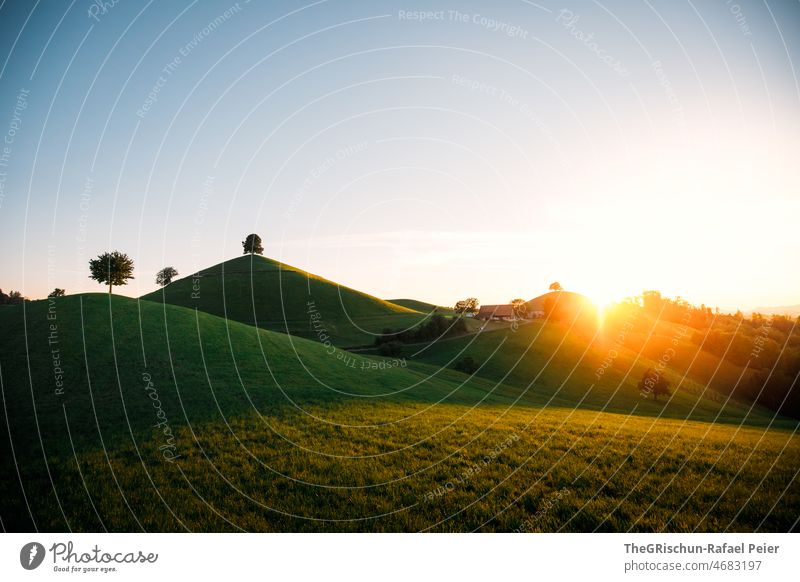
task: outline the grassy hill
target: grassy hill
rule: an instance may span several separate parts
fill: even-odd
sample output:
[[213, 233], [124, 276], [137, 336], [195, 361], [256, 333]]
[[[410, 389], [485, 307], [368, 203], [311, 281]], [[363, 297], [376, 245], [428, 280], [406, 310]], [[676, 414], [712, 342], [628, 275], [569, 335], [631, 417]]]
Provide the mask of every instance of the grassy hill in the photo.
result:
[[[576, 384], [556, 402], [543, 393], [426, 364], [368, 357], [177, 306], [94, 294], [39, 301], [0, 311], [0, 383], [4, 405], [0, 438], [4, 479], [0, 493], [0, 514], [5, 530], [80, 531], [463, 531], [712, 530], [787, 530], [793, 527], [800, 495], [794, 476], [800, 455], [800, 443], [789, 423], [770, 428], [766, 416], [724, 409], [725, 424], [660, 418], [654, 409], [623, 415], [589, 409]], [[677, 415], [691, 416], [690, 401], [682, 400], [669, 405]], [[713, 408], [704, 408], [699, 418], [713, 419]]]
[[290, 266], [258, 255], [244, 255], [203, 270], [196, 274], [176, 281], [162, 289], [146, 295], [141, 298], [195, 309], [261, 328], [318, 340], [329, 338], [336, 346], [368, 346], [384, 328], [403, 329], [414, 326], [426, 318], [426, 314], [376, 298]]
[[434, 304], [412, 299], [390, 299], [389, 302], [393, 304], [424, 313], [430, 313], [435, 310], [440, 313], [445, 314], [455, 313], [454, 312], [453, 308], [440, 306]]
[[[435, 367], [458, 368], [465, 358], [471, 358], [477, 367], [474, 375], [529, 391], [547, 405], [574, 406], [612, 412], [672, 418], [689, 418], [714, 422], [770, 424], [792, 427], [796, 421], [775, 416], [771, 411], [729, 398], [730, 389], [746, 371], [699, 349], [674, 323], [654, 321], [642, 315], [641, 320], [621, 334], [617, 328], [600, 328], [573, 326], [541, 320], [501, 329], [487, 330], [476, 334], [420, 346], [406, 347], [402, 353], [412, 363], [426, 363]], [[670, 357], [663, 373], [672, 386], [672, 393], [667, 402], [642, 398], [637, 385], [647, 368], [655, 368], [666, 353]]]

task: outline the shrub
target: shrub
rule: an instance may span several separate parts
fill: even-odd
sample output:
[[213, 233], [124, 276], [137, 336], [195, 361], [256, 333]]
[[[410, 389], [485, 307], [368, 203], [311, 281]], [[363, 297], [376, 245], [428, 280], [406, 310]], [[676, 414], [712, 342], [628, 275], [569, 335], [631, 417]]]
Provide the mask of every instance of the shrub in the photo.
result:
[[379, 355], [384, 356], [391, 357], [395, 357], [401, 355], [402, 351], [402, 344], [398, 341], [394, 340], [384, 343], [380, 344], [378, 351]]
[[470, 356], [466, 356], [459, 361], [455, 364], [454, 369], [470, 375], [474, 374], [480, 367], [479, 363], [473, 358]]

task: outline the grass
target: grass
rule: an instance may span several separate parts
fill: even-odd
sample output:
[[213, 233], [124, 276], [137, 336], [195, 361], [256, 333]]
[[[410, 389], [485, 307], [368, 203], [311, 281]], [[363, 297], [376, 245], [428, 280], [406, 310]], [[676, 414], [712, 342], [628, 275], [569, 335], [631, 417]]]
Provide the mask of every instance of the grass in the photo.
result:
[[[173, 463], [164, 463], [154, 441], [114, 449], [108, 457], [99, 451], [53, 462], [63, 515], [52, 495], [38, 496], [39, 528], [126, 531], [568, 531], [788, 531], [794, 527], [800, 494], [795, 480], [800, 443], [790, 432], [679, 422], [552, 408], [530, 411], [492, 407], [438, 406], [431, 412], [422, 405], [375, 404], [366, 406], [349, 403], [333, 408], [313, 408], [307, 412], [325, 418], [329, 424], [313, 422], [304, 414], [288, 412], [236, 419], [225, 427], [218, 423], [179, 428], [176, 434], [181, 456]], [[352, 428], [353, 422], [390, 423], [379, 429]], [[406, 426], [395, 419], [412, 414], [422, 416]], [[48, 491], [46, 479], [41, 479], [39, 493]]]
[[424, 313], [430, 313], [435, 310], [442, 314], [454, 314], [454, 309], [450, 307], [445, 307], [425, 302], [412, 299], [390, 299], [389, 302], [410, 309]]
[[[795, 478], [800, 459], [800, 440], [794, 435], [797, 424], [699, 398], [684, 394], [667, 405], [644, 402], [631, 415], [591, 410], [599, 403], [582, 398], [579, 380], [571, 376], [557, 397], [510, 381], [499, 383], [488, 374], [472, 377], [427, 363], [375, 358], [172, 305], [95, 294], [40, 301], [0, 311], [0, 376], [4, 406], [1, 446], [4, 479], [0, 493], [0, 516], [6, 530], [87, 531], [498, 531], [660, 531], [785, 531], [795, 528], [800, 489]], [[565, 363], [554, 363], [547, 382], [554, 382], [580, 350], [579, 340], [552, 324], [535, 324], [518, 330], [505, 344], [528, 333], [562, 335]], [[52, 348], [56, 347], [65, 382], [63, 394], [56, 394]], [[442, 342], [438, 347], [459, 345], [466, 337]], [[48, 343], [54, 323], [58, 344]], [[482, 342], [499, 331], [473, 336]]]
[[[258, 255], [246, 255], [219, 264], [174, 282], [161, 290], [145, 295], [143, 299], [187, 307], [250, 325], [312, 339], [319, 339], [322, 333], [336, 345], [346, 347], [369, 345], [384, 328], [404, 329], [415, 325], [427, 318], [426, 314], [376, 298], [290, 266]], [[315, 327], [309, 302], [313, 302], [313, 307], [319, 319]]]
[[[580, 401], [580, 407], [604, 411], [716, 422], [740, 423], [744, 417], [752, 424], [794, 427], [795, 421], [775, 416], [771, 411], [734, 400], [713, 388], [733, 385], [744, 370], [701, 350], [686, 339], [675, 340], [677, 336], [673, 324], [646, 319], [637, 323], [636, 331], [627, 331], [623, 343], [616, 328], [603, 329], [595, 336], [595, 330], [551, 323], [540, 320], [500, 329], [487, 328], [484, 332], [422, 346], [406, 346], [402, 353], [412, 364], [423, 363], [437, 367], [452, 368], [465, 357], [472, 357], [481, 367], [474, 373], [479, 377], [528, 390], [545, 404], [573, 406]], [[637, 384], [647, 368], [654, 368], [664, 353], [671, 355], [663, 374], [671, 383], [672, 395], [657, 402], [642, 398]]]

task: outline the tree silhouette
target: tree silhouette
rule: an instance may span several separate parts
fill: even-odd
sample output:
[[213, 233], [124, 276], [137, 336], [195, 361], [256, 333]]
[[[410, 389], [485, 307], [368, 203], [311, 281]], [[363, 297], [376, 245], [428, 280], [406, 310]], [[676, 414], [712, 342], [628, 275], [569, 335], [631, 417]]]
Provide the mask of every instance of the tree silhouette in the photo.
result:
[[549, 285], [549, 290], [554, 291], [562, 291], [563, 289], [562, 285], [558, 282], [554, 282]]
[[648, 367], [638, 385], [639, 390], [643, 397], [647, 397], [648, 395], [652, 394], [654, 400], [658, 401], [659, 394], [670, 395], [669, 388], [669, 382], [659, 373]]
[[243, 254], [254, 254], [263, 255], [264, 250], [262, 244], [262, 240], [258, 234], [253, 233], [248, 235], [242, 243], [244, 249]]
[[156, 278], [156, 283], [162, 287], [163, 287], [171, 283], [173, 278], [178, 276], [179, 274], [177, 270], [170, 266], [164, 268], [157, 273]]
[[56, 288], [47, 296], [50, 297], [61, 297], [65, 295], [65, 290], [60, 288]]
[[519, 318], [523, 318], [527, 315], [527, 311], [526, 300], [519, 298], [511, 299], [510, 303], [514, 311], [515, 316]]
[[11, 289], [10, 294], [4, 294], [0, 288], [0, 305], [14, 305], [21, 304], [28, 299], [22, 296], [21, 292], [12, 290]]
[[464, 300], [458, 301], [455, 306], [454, 310], [458, 313], [473, 313], [477, 311], [479, 303], [478, 298], [471, 297]]
[[664, 302], [665, 301], [660, 292], [656, 290], [646, 290], [642, 292], [641, 298], [642, 306], [647, 313], [653, 314], [657, 314], [661, 313]]
[[90, 273], [89, 278], [93, 279], [101, 283], [108, 284], [109, 288], [109, 294], [112, 294], [112, 287], [127, 284], [127, 280], [135, 278], [132, 276], [134, 266], [134, 262], [126, 254], [116, 251], [109, 253], [107, 252], [99, 255], [97, 259], [91, 259], [89, 262]]

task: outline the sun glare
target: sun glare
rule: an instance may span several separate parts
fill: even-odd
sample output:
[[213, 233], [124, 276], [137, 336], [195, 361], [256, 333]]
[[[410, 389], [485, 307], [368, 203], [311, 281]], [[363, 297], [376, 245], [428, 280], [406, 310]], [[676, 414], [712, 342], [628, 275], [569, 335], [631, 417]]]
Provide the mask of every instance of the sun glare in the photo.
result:
[[593, 290], [595, 291], [585, 293], [587, 297], [595, 307], [597, 311], [597, 321], [598, 327], [602, 328], [604, 324], [607, 309], [613, 304], [621, 300], [624, 295], [607, 290]]

